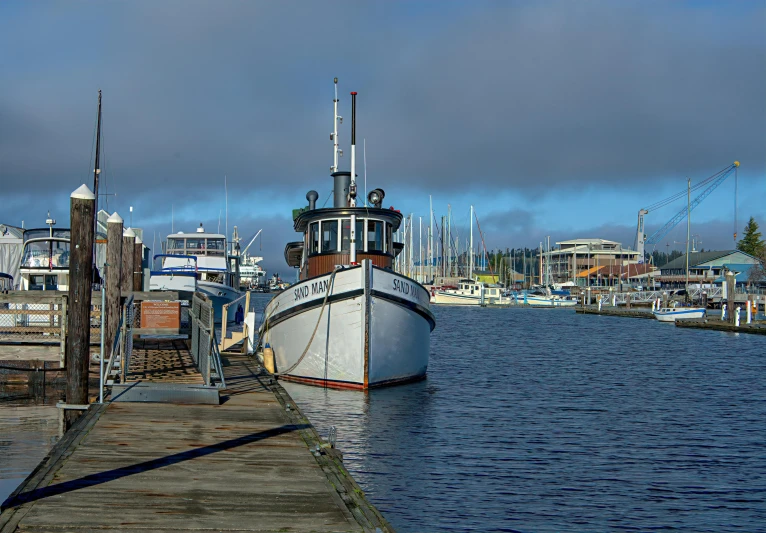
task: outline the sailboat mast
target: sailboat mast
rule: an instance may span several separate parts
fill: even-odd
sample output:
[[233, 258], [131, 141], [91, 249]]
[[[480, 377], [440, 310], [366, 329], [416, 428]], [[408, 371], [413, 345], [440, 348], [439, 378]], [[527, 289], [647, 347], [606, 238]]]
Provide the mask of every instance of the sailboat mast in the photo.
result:
[[432, 197], [433, 196], [429, 195], [429, 210], [430, 214], [429, 219], [430, 228], [429, 237], [429, 280], [433, 282], [434, 276], [434, 248], [433, 250], [434, 242], [434, 217], [432, 201]]
[[94, 216], [94, 239], [98, 229], [97, 225], [98, 215], [99, 192], [100, 164], [100, 149], [101, 127], [102, 101], [102, 91], [99, 89], [98, 94], [97, 130], [96, 135], [95, 164], [94, 167], [94, 193], [95, 197]]
[[470, 207], [470, 221], [469, 219], [470, 227], [470, 244], [469, 253], [470, 257], [469, 262], [469, 279], [473, 280], [473, 264], [474, 259], [473, 256], [474, 250], [473, 235], [473, 204]]
[[689, 300], [689, 296], [688, 292], [689, 288], [689, 253], [690, 231], [690, 183], [691, 179], [687, 178], [687, 228], [686, 251], [686, 287], [685, 285], [686, 293], [686, 299]]

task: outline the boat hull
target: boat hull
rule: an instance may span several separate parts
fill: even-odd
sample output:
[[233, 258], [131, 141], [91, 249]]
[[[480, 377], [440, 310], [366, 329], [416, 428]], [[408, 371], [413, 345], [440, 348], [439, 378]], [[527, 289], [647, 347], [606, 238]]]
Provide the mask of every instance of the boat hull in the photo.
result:
[[[198, 280], [196, 284], [196, 290], [202, 293], [212, 301], [214, 314], [214, 321], [220, 324], [223, 310], [223, 306], [242, 296], [243, 293], [229, 286], [218, 283]], [[237, 306], [229, 306], [226, 319], [228, 323], [235, 320]]]
[[659, 311], [654, 311], [653, 314], [658, 321], [665, 322], [674, 322], [679, 319], [683, 320], [688, 319], [693, 319], [704, 318], [706, 314], [706, 310], [703, 308], [681, 308], [677, 309], [674, 308], [670, 309], [662, 309]]
[[572, 307], [577, 304], [577, 300], [570, 300], [559, 298], [550, 298], [542, 296], [528, 295], [517, 295], [516, 299], [518, 304], [540, 307]]
[[282, 379], [334, 388], [365, 389], [424, 378], [427, 371], [430, 348], [430, 332], [436, 324], [429, 308], [428, 293], [423, 287], [405, 276], [375, 267], [366, 259], [362, 265], [337, 271], [334, 278], [328, 274], [297, 283], [271, 300], [265, 309], [265, 320], [260, 329], [263, 342], [273, 349], [277, 371]]
[[472, 295], [456, 294], [438, 290], [434, 292], [433, 302], [434, 304], [443, 305], [481, 305], [481, 299], [480, 295]]

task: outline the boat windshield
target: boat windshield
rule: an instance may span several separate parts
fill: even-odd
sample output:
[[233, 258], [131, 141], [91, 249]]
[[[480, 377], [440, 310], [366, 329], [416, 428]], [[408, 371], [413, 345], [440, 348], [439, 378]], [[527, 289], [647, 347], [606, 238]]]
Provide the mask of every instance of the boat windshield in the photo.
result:
[[69, 268], [70, 250], [70, 241], [50, 240], [27, 242], [24, 248], [24, 252], [21, 264], [22, 268], [44, 268], [48, 269], [63, 268]]

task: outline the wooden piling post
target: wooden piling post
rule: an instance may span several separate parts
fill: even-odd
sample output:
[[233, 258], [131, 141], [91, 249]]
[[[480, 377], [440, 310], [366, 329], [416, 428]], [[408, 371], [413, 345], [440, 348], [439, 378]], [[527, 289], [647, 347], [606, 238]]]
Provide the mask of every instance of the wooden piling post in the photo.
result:
[[736, 314], [735, 289], [736, 281], [734, 272], [728, 271], [726, 274], [725, 281], [727, 289], [727, 306], [728, 314], [727, 312], [728, 321], [732, 324], [734, 324], [736, 319]]
[[667, 308], [668, 306], [668, 293], [665, 291], [663, 291], [662, 296], [662, 308]]
[[631, 309], [631, 295], [632, 294], [628, 293], [626, 295], [625, 306], [626, 304], [626, 309]]
[[[88, 381], [90, 334], [90, 324], [93, 266], [95, 194], [84, 184], [71, 194], [71, 231], [69, 277], [68, 327], [66, 350], [67, 387], [66, 392], [66, 402], [70, 405], [88, 405]], [[66, 410], [67, 424], [71, 424], [81, 414], [78, 410]]]
[[144, 291], [143, 284], [143, 243], [140, 237], [136, 236], [135, 240], [134, 249], [133, 272], [133, 286], [135, 291]]
[[107, 220], [107, 257], [106, 278], [105, 347], [107, 360], [111, 353], [113, 344], [119, 323], [120, 311], [120, 277], [122, 265], [122, 250], [123, 220], [116, 211]]
[[120, 284], [121, 292], [121, 296], [128, 297], [134, 290], [133, 281], [134, 265], [134, 258], [135, 234], [131, 228], [126, 228], [123, 233], [122, 246], [121, 281]]

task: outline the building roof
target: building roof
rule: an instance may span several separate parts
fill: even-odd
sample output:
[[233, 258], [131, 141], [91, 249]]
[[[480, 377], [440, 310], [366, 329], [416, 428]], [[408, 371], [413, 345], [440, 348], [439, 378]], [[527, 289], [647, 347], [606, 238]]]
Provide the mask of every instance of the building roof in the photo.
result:
[[[705, 263], [717, 260], [736, 253], [745, 253], [738, 250], [726, 250], [724, 251], [694, 252], [689, 254], [689, 264], [690, 268], [696, 267]], [[663, 270], [677, 270], [686, 268], [686, 256], [685, 254], [660, 267]]]
[[621, 243], [614, 241], [607, 240], [597, 238], [593, 239], [575, 239], [555, 242], [558, 246], [563, 244], [570, 245], [578, 245], [598, 244], [602, 245], [605, 244], [616, 245], [620, 245]]

